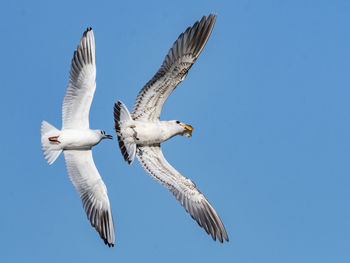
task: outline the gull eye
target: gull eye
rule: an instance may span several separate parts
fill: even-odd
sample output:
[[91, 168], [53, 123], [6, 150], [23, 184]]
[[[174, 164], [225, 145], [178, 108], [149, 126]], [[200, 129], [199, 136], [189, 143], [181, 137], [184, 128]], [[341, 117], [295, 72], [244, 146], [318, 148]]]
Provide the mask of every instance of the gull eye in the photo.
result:
[[177, 124], [180, 124], [180, 121], [176, 121]]

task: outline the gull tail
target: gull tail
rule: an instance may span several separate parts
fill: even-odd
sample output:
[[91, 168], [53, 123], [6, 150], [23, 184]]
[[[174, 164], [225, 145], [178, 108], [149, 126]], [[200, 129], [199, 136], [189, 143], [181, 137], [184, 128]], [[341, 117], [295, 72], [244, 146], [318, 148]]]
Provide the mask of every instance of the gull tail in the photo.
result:
[[123, 102], [119, 101], [114, 105], [114, 113], [115, 129], [117, 134], [119, 146], [122, 154], [126, 162], [127, 160], [128, 164], [132, 163], [135, 157], [136, 151], [136, 145], [133, 140], [130, 140], [130, 137], [125, 138], [123, 135], [123, 124], [128, 121], [132, 121], [132, 118], [128, 110], [124, 104]]
[[46, 121], [42, 121], [41, 126], [41, 139], [42, 149], [44, 156], [46, 160], [50, 165], [55, 161], [62, 151], [59, 144], [60, 144], [59, 140], [60, 130], [59, 130], [47, 122]]

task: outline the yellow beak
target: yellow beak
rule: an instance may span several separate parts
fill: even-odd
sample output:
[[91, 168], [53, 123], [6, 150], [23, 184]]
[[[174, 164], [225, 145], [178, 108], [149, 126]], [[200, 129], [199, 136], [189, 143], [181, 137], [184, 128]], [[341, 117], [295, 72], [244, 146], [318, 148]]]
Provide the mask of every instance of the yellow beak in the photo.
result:
[[180, 124], [181, 126], [185, 128], [185, 130], [182, 134], [182, 135], [186, 135], [187, 137], [191, 137], [192, 135], [193, 127], [189, 125], [184, 124]]
[[180, 125], [190, 131], [193, 131], [193, 127], [191, 125], [181, 124]]

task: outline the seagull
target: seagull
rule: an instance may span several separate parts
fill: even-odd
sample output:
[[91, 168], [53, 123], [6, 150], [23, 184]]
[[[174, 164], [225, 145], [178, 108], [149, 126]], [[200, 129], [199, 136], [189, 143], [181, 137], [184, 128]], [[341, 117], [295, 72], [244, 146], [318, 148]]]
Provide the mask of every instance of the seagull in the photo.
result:
[[125, 160], [129, 165], [133, 162], [135, 155], [146, 172], [157, 181], [168, 189], [197, 223], [211, 236], [214, 241], [218, 239], [223, 244], [223, 237], [227, 242], [229, 239], [224, 226], [216, 211], [202, 193], [197, 189], [195, 184], [190, 179], [185, 177], [169, 164], [163, 155], [160, 144], [165, 141], [177, 135], [184, 135], [191, 138], [193, 127], [176, 120], [166, 121], [160, 121], [160, 115], [164, 102], [181, 81], [183, 80], [203, 49], [211, 33], [215, 23], [216, 15], [210, 14], [208, 18], [204, 16], [192, 26], [179, 36], [166, 56], [161, 67], [151, 80], [142, 88], [137, 97], [131, 115], [123, 102], [119, 101], [114, 105], [114, 113], [115, 127], [121, 152]]
[[96, 145], [103, 139], [112, 139], [112, 135], [108, 135], [102, 130], [93, 130], [89, 128], [89, 112], [96, 86], [95, 40], [92, 28], [88, 28], [84, 33], [74, 54], [71, 64], [69, 84], [63, 101], [62, 110], [62, 129], [59, 130], [47, 122], [42, 120], [41, 127], [41, 141], [43, 154], [47, 162], [51, 165], [63, 150], [67, 169], [70, 179], [80, 196], [83, 204], [84, 209], [91, 224], [97, 231], [106, 244], [113, 247], [115, 239], [114, 230], [114, 225], [106, 186], [102, 180], [96, 167], [93, 160], [91, 148]]

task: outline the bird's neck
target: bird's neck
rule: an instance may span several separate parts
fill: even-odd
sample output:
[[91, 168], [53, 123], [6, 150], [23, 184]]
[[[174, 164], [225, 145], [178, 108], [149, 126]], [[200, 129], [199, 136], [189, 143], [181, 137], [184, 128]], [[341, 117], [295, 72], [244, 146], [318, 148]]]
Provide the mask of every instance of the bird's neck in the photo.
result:
[[165, 121], [161, 121], [161, 126], [163, 138], [161, 138], [165, 141], [177, 135], [181, 134], [182, 130], [182, 128], [178, 125], [174, 125], [174, 123], [172, 122]]

